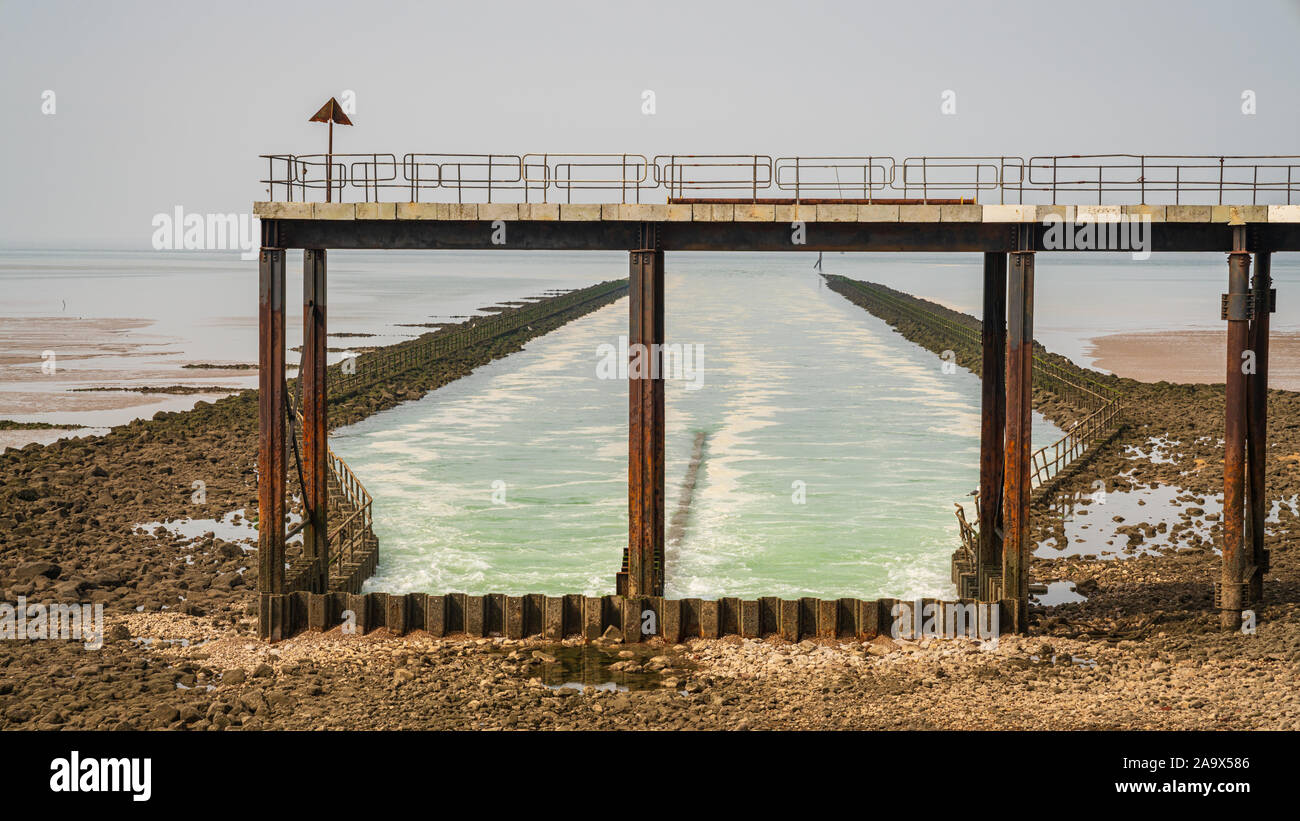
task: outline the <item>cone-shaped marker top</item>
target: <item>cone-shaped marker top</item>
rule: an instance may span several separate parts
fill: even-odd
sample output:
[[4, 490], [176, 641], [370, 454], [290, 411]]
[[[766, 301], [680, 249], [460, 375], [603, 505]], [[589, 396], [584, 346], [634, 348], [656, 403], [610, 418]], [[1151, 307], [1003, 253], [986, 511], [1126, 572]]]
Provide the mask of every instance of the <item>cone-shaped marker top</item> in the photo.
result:
[[352, 125], [351, 121], [344, 112], [340, 103], [332, 96], [328, 102], [321, 107], [310, 119], [311, 122], [335, 122], [341, 125]]

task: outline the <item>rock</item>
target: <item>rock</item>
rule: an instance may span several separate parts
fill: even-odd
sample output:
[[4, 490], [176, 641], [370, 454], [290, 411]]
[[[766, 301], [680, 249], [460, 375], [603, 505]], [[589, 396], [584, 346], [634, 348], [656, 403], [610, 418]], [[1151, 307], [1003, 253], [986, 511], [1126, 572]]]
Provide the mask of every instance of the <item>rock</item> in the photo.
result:
[[866, 647], [868, 653], [875, 656], [883, 656], [900, 649], [900, 645], [893, 641], [890, 637], [881, 635], [872, 640]]
[[112, 642], [125, 641], [129, 641], [131, 637], [129, 631], [125, 625], [119, 623], [114, 625], [108, 630], [107, 635], [108, 640]]
[[33, 717], [34, 713], [30, 708], [22, 704], [11, 705], [6, 711], [6, 718], [16, 723], [24, 723], [28, 721]]
[[222, 685], [238, 685], [243, 684], [246, 680], [246, 675], [244, 670], [239, 668], [234, 668], [224, 672], [221, 679]]
[[543, 663], [549, 664], [558, 662], [555, 656], [543, 652], [539, 650], [532, 651], [532, 657]]
[[30, 582], [41, 576], [51, 579], [57, 578], [62, 571], [59, 565], [48, 562], [33, 562], [19, 565], [14, 572], [14, 578], [19, 584]]
[[243, 578], [241, 574], [235, 572], [221, 573], [212, 580], [212, 587], [216, 589], [229, 590], [233, 588], [244, 584]]
[[268, 704], [261, 692], [257, 691], [253, 691], [240, 696], [240, 703], [246, 711], [256, 714], [260, 714], [268, 711]]
[[60, 599], [66, 601], [76, 600], [81, 594], [86, 582], [78, 579], [57, 583], [52, 588], [53, 593]]
[[291, 695], [281, 692], [276, 692], [269, 695], [267, 698], [268, 703], [274, 708], [278, 709], [291, 710], [296, 706], [296, 701]]
[[273, 667], [267, 663], [263, 663], [256, 666], [251, 675], [254, 678], [273, 677], [275, 672]]
[[170, 724], [175, 721], [180, 717], [180, 712], [174, 705], [164, 704], [156, 707], [150, 714], [154, 721], [162, 725]]

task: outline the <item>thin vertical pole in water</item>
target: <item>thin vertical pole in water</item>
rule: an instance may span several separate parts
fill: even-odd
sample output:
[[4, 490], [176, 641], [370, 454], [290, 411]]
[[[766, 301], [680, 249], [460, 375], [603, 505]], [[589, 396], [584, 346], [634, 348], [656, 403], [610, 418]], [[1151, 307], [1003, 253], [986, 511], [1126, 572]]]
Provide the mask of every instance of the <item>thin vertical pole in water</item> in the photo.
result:
[[1017, 226], [1016, 250], [1011, 252], [1007, 306], [1008, 332], [1005, 468], [1004, 481], [1004, 540], [1002, 562], [1002, 598], [1010, 602], [1011, 630], [1018, 633], [1027, 632], [1030, 482], [1033, 327], [1034, 256], [1031, 225]]
[[1272, 307], [1271, 253], [1256, 251], [1253, 289], [1253, 317], [1250, 324], [1248, 343], [1255, 356], [1255, 371], [1247, 376], [1247, 401], [1249, 421], [1247, 429], [1248, 453], [1248, 517], [1246, 521], [1253, 567], [1248, 579], [1251, 602], [1262, 600], [1264, 576], [1269, 568], [1268, 555], [1264, 546], [1265, 520], [1267, 513], [1267, 493], [1265, 471], [1267, 452], [1267, 412], [1270, 314]]
[[278, 639], [283, 637], [283, 611], [272, 597], [285, 592], [284, 558], [285, 554], [285, 332], [284, 316], [285, 276], [285, 251], [281, 248], [262, 247], [259, 257], [259, 447], [258, 458], [259, 606], [259, 631], [262, 638]]
[[1217, 596], [1223, 630], [1239, 629], [1246, 598], [1246, 557], [1243, 548], [1246, 427], [1246, 376], [1243, 372], [1243, 355], [1246, 351], [1249, 331], [1248, 292], [1250, 257], [1245, 248], [1245, 228], [1234, 228], [1233, 250], [1229, 255], [1229, 291], [1224, 305], [1227, 323], [1227, 349], [1226, 366], [1223, 540], [1221, 580]]
[[664, 485], [665, 417], [664, 387], [660, 348], [664, 338], [664, 252], [659, 248], [657, 226], [646, 222], [641, 229], [641, 247], [630, 253], [629, 409], [629, 535], [623, 570], [617, 580], [618, 593], [629, 596], [660, 596], [663, 591], [664, 569], [665, 502]]
[[984, 600], [996, 600], [991, 582], [1000, 578], [1002, 555], [1002, 500], [1005, 459], [1006, 389], [1006, 313], [1007, 257], [1005, 253], [984, 253], [982, 344], [982, 370], [979, 529], [979, 554], [977, 558], [977, 597]]
[[303, 256], [303, 370], [300, 376], [303, 423], [303, 476], [305, 488], [305, 506], [310, 515], [304, 531], [304, 557], [314, 561], [309, 584], [312, 592], [328, 592], [329, 565], [328, 524], [328, 451], [326, 349], [326, 251], [322, 249], [305, 249]]

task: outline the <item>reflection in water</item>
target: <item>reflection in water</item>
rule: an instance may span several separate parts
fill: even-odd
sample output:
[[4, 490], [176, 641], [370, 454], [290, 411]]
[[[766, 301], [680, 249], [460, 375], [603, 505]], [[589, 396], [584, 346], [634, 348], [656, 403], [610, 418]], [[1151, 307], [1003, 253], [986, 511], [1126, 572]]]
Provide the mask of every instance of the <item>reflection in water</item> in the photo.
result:
[[1174, 485], [1149, 485], [1126, 490], [1099, 490], [1093, 493], [1059, 494], [1052, 501], [1053, 513], [1061, 518], [1057, 531], [1037, 545], [1033, 555], [1040, 558], [1060, 558], [1068, 556], [1094, 556], [1101, 559], [1125, 558], [1143, 555], [1155, 555], [1173, 549], [1207, 549], [1212, 547], [1222, 508], [1222, 496], [1199, 495]]
[[1031, 587], [1030, 602], [1046, 607], [1087, 601], [1087, 597], [1077, 592], [1075, 584], [1069, 581], [1054, 581], [1045, 585], [1046, 591], [1035, 593]]

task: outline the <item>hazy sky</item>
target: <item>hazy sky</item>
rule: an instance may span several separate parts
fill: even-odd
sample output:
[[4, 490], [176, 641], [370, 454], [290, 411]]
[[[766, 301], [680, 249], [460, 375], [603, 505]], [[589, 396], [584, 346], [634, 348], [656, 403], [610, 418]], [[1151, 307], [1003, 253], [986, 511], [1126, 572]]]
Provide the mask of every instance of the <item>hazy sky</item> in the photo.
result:
[[[0, 175], [0, 245], [149, 245], [152, 215], [181, 206], [192, 212], [247, 212], [264, 194], [259, 153], [324, 151], [325, 129], [306, 120], [328, 96], [356, 92], [355, 127], [336, 132], [336, 150], [449, 153], [577, 152], [831, 154], [1044, 154], [1085, 153], [1300, 154], [1300, 5], [1295, 2], [885, 2], [502, 2], [183, 2], [84, 2], [0, 0], [0, 110], [4, 111]], [[956, 91], [957, 115], [940, 114], [941, 92]], [[641, 93], [656, 91], [656, 116], [641, 115]], [[1257, 114], [1241, 114], [1244, 89], [1256, 92]], [[42, 114], [44, 91], [55, 91], [55, 114]]]

